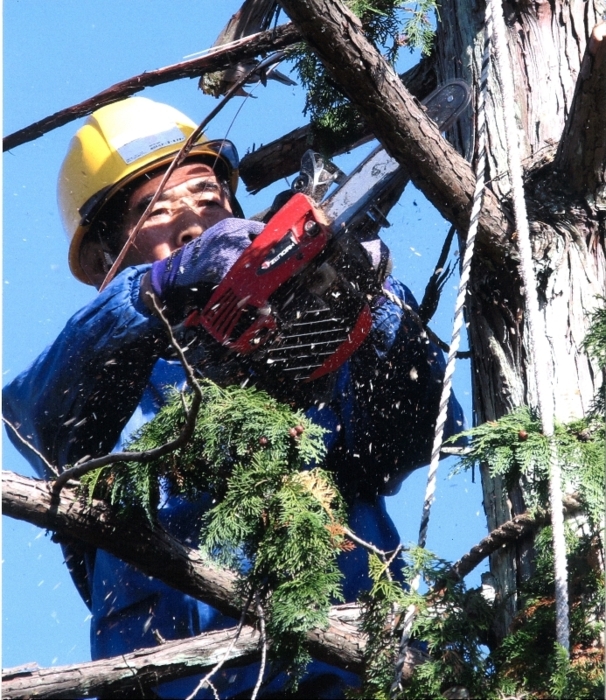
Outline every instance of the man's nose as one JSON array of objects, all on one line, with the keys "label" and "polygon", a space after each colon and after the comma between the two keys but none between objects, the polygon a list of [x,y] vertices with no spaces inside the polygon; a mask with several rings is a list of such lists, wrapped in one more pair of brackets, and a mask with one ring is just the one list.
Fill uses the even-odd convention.
[{"label": "man's nose", "polygon": [[179,248],[198,237],[203,233],[204,229],[202,218],[198,212],[188,206],[182,206],[176,216],[173,222],[174,232],[173,243]]}]

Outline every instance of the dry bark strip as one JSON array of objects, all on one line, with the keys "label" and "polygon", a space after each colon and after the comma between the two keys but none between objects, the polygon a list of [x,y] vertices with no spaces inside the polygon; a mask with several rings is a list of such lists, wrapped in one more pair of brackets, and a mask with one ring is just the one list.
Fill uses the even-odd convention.
[{"label": "dry bark strip", "polygon": [[93,112],[101,107],[133,95],[141,91],[145,88],[188,77],[198,77],[203,74],[228,68],[235,63],[284,48],[300,40],[298,30],[290,23],[243,39],[237,46],[220,47],[205,56],[147,72],[120,82],[84,101],[58,112],[7,136],[3,140],[3,152],[33,140],[52,130]]},{"label": "dry bark strip", "polygon": [[260,656],[259,633],[251,627],[245,627],[241,632],[237,642],[229,649],[237,628],[212,632],[190,639],[165,642],[157,648],[138,650],[132,653],[98,661],[60,667],[40,668],[30,665],[2,670],[2,697],[6,700],[17,700],[21,698],[52,699],[105,696],[111,693],[130,693],[132,697],[148,697],[146,690],[155,685],[191,675],[207,673],[228,654],[224,667],[251,662]]},{"label": "dry bark strip", "polygon": [[606,21],[595,26],[587,45],[576,86],[573,101],[560,142],[554,165],[559,175],[565,173],[567,184],[572,191],[583,196],[590,195],[602,209],[606,206],[606,107]]},{"label": "dry bark strip", "polygon": [[[153,527],[145,519],[121,518],[106,504],[97,500],[87,503],[77,494],[77,485],[68,484],[63,488],[59,499],[53,498],[52,483],[4,471],[2,475],[2,506],[4,514],[56,532],[59,537],[79,540],[104,550],[131,564],[145,574],[156,578],[176,589],[204,601],[224,613],[239,620],[241,611],[235,591],[235,578],[233,574],[208,565],[202,559],[198,552],[184,545],[160,527]],[[308,635],[310,653],[316,658],[350,670],[360,670],[364,642],[353,622],[359,614],[356,606],[335,606],[332,611],[328,628],[311,630]]]},{"label": "dry bark strip", "polygon": [[[438,129],[403,85],[396,73],[365,36],[359,19],[337,0],[278,0],[304,38],[326,67],[332,77],[358,109],[362,117],[390,155],[409,170],[410,179],[448,221],[456,225],[460,232],[467,231],[475,181],[471,166],[442,137]],[[509,240],[512,228],[504,210],[495,196],[487,189],[480,221],[478,245],[498,266],[507,257],[511,258],[515,255]]]}]

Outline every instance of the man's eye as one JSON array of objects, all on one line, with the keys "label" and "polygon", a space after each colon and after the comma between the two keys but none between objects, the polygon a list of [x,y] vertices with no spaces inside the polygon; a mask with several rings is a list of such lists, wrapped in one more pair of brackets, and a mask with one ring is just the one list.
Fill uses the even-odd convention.
[{"label": "man's eye", "polygon": [[155,208],[150,212],[149,217],[149,218],[153,218],[162,216],[166,214],[168,210],[164,208]]}]

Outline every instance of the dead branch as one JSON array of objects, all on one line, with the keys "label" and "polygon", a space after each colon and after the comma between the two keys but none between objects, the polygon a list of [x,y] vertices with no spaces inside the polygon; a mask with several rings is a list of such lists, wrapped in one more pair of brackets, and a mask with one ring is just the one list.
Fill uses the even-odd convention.
[{"label": "dead branch", "polygon": [[[463,579],[485,559],[500,548],[508,544],[512,543],[543,526],[550,523],[550,515],[546,511],[535,515],[523,513],[504,523],[492,531],[452,566],[448,575],[457,580]],[[581,505],[572,495],[566,495],[564,501],[564,508],[567,516],[573,516],[579,512]]]},{"label": "dead branch", "polygon": [[219,46],[240,38],[262,31],[268,30],[271,23],[275,18],[278,10],[276,0],[245,0],[240,8],[230,19],[220,32],[213,46]]},{"label": "dead branch", "polygon": [[[222,29],[213,45],[215,47],[229,43],[259,32],[268,30],[272,21],[276,18],[280,10],[275,0],[246,0],[243,4]],[[231,66],[225,70],[204,74],[200,79],[198,86],[204,93],[218,97],[226,92],[251,66],[249,62],[243,61]],[[241,88],[238,93],[243,96],[248,94]],[[261,76],[257,75],[255,83]],[[266,73],[263,78],[267,77]]]},{"label": "dead branch", "polygon": [[[276,181],[287,177],[299,171],[302,154],[310,148],[327,156],[332,157],[348,151],[361,141],[372,136],[372,132],[361,119],[351,131],[338,137],[314,129],[309,125],[294,130],[280,138],[245,155],[240,163],[240,175],[249,192],[255,193]],[[422,100],[436,88],[436,77],[432,62],[424,58],[414,67],[400,76],[406,87],[417,99]]]},{"label": "dead branch", "polygon": [[576,85],[572,104],[554,162],[555,170],[564,174],[567,187],[577,194],[594,200],[600,209],[606,206],[606,116],[606,21],[595,26],[588,42]]},{"label": "dead branch", "polygon": [[28,665],[2,671],[2,697],[6,700],[17,700],[21,698],[53,699],[105,696],[118,692],[123,696],[140,697],[147,696],[145,690],[159,683],[209,671],[227,654],[225,666],[241,665],[255,661],[260,656],[259,633],[250,626],[241,630],[238,640],[234,643],[235,628],[206,633],[194,638],[166,642],[155,648],[138,650],[129,654],[97,661],[60,667],[38,668]]},{"label": "dead branch", "polygon": [[[213,567],[204,562],[197,551],[189,548],[158,526],[152,526],[145,518],[120,518],[110,506],[96,499],[88,503],[78,494],[77,486],[69,483],[63,488],[59,502],[53,498],[52,483],[3,471],[2,501],[4,514],[56,532],[59,538],[77,539],[108,552],[137,568],[145,574],[156,578],[176,589],[204,601],[222,612],[235,618],[240,616],[239,602],[235,590],[235,577],[230,572]],[[355,671],[360,669],[364,642],[354,624],[359,614],[357,606],[336,606],[330,612],[328,629],[314,629],[307,634],[310,652],[314,657],[340,667]]]},{"label": "dead branch", "polygon": [[[463,232],[467,231],[475,180],[470,166],[440,134],[438,129],[404,87],[395,72],[365,36],[360,20],[337,0],[280,0],[281,5],[300,30],[303,37],[322,61],[334,80],[358,109],[362,117],[389,153],[404,167],[408,169],[410,178],[445,218]],[[481,215],[478,244],[484,254],[499,264],[514,254],[509,239],[512,230],[505,211],[492,193],[487,190]]]},{"label": "dead branch", "polygon": [[33,140],[52,130],[91,113],[100,107],[123,99],[139,92],[145,88],[188,77],[198,77],[203,74],[227,68],[235,63],[287,47],[300,40],[299,32],[291,23],[272,30],[246,37],[233,44],[216,49],[202,57],[147,72],[120,82],[84,101],[60,111],[3,138],[3,150],[6,151]]}]

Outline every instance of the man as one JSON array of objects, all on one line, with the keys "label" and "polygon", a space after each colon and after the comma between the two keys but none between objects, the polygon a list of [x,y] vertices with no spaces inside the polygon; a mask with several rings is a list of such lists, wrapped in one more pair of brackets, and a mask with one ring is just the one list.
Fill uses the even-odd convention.
[{"label": "man", "polygon": [[[120,274],[86,307],[72,317],[54,344],[4,390],[5,416],[26,440],[60,470],[81,460],[119,449],[132,432],[154,416],[164,402],[169,387],[184,385],[182,366],[170,359],[168,340],[162,324],[150,307],[150,291],[160,299],[170,319],[181,320],[193,293],[200,295],[214,288],[264,225],[245,220],[235,197],[239,164],[234,146],[226,141],[211,142],[202,137],[174,172],[127,253]],[[334,475],[349,506],[349,524],[360,536],[387,551],[398,546],[398,534],[385,509],[384,495],[394,493],[409,472],[428,461],[443,372],[443,358],[417,325],[394,304],[381,297],[373,308],[373,331],[356,353],[322,387],[322,399],[308,400],[307,415],[328,429],[326,466]],[[175,109],[143,98],[132,98],[97,110],[71,142],[59,179],[59,204],[70,242],[69,265],[76,278],[98,288],[150,202],[168,166],[196,125]],[[182,638],[235,624],[214,609],[140,573],[105,552],[72,543],[65,548],[68,565],[81,594],[92,610],[91,641],[93,659],[114,656],[154,644],[158,634],[167,639]],[[185,542],[195,544],[201,516],[212,504],[204,496],[194,503],[171,496],[159,510],[160,523]],[[338,697],[356,677],[314,661],[302,686],[302,697]],[[345,600],[352,601],[369,585],[366,553],[359,548],[342,556]],[[248,696],[256,681],[257,665],[219,675],[213,682],[221,697]],[[196,684],[195,678],[156,687],[160,697],[185,697]],[[50,477],[42,460],[10,434],[15,445],[42,476]],[[447,436],[462,429],[462,412],[456,400],[451,401]],[[413,297],[403,285],[389,277],[384,284],[413,307]],[[285,679],[278,677],[266,692],[277,693]],[[213,697],[207,688],[196,697]]]}]

